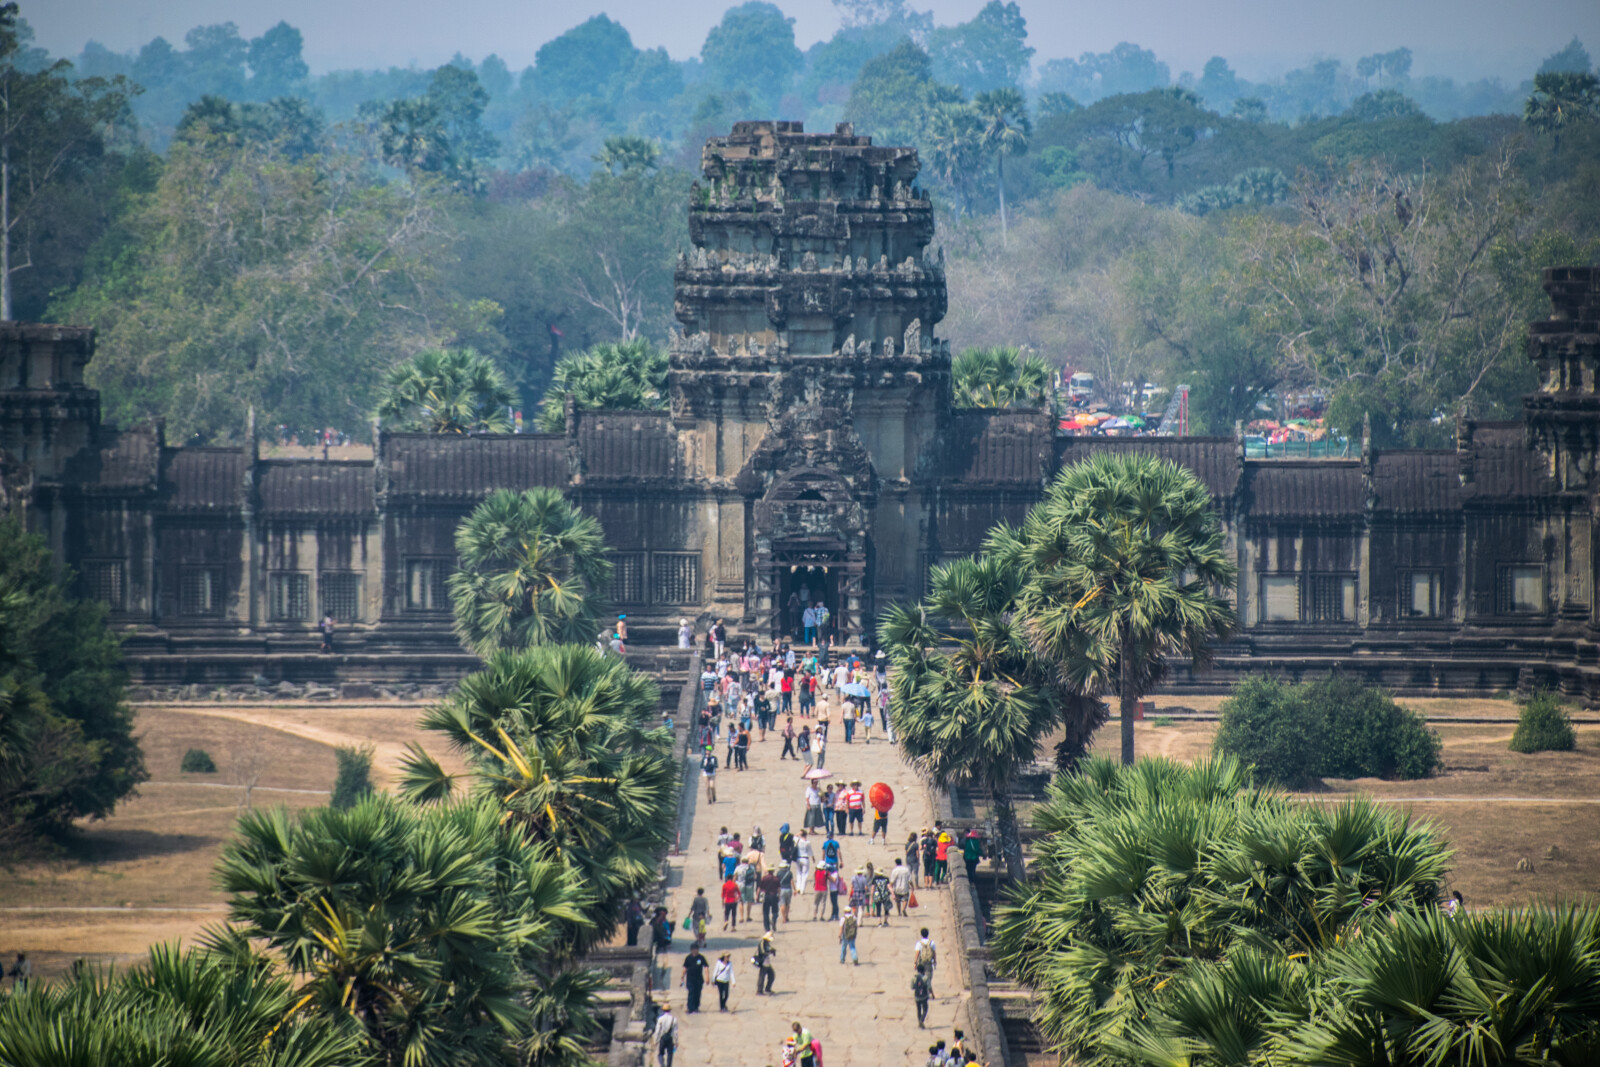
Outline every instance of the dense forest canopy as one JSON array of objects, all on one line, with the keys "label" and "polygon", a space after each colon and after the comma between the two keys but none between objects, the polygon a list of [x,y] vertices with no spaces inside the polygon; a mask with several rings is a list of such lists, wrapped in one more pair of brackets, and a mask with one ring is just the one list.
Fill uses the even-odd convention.
[{"label": "dense forest canopy", "polygon": [[703,141],[744,117],[802,118],[813,131],[847,120],[876,139],[918,146],[950,264],[950,317],[940,329],[959,348],[1020,346],[1104,381],[1190,385],[1193,429],[1226,433],[1278,393],[1312,389],[1330,398],[1329,420],[1348,432],[1369,416],[1382,443],[1442,443],[1463,407],[1484,417],[1511,413],[1532,380],[1521,354],[1525,320],[1544,313],[1535,270],[1553,261],[1593,261],[1600,238],[1600,98],[1590,55],[1575,38],[1519,83],[1413,75],[1410,49],[1312,63],[1269,81],[1247,81],[1223,56],[1181,73],[1138,44],[1057,57],[1032,40],[1020,5],[992,0],[967,22],[943,26],[899,0],[836,0],[845,18],[834,36],[802,50],[781,7],[754,0],[729,8],[691,60],[636,46],[625,25],[599,14],[544,44],[526,69],[459,55],[440,68],[310,72],[299,31],[284,21],[249,39],[231,23],[193,28],[177,45],[159,37],[125,55],[91,42],[70,60],[44,54],[11,4],[2,48],[14,196],[5,223],[7,305],[15,318],[90,323],[101,331],[91,375],[114,422],[164,416],[174,439],[237,440],[252,405],[263,424],[364,432],[389,369],[427,350],[471,348],[497,363],[530,421],[559,359],[607,343],[664,342],[672,324],[672,266],[687,237],[684,207]]}]

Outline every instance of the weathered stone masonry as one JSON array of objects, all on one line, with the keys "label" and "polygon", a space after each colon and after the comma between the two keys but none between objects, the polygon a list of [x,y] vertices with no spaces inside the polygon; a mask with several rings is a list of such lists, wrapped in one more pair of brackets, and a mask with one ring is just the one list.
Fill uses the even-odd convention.
[{"label": "weathered stone masonry", "polygon": [[[1246,628],[1206,679],[1179,680],[1224,685],[1239,669],[1315,670],[1338,664],[1404,691],[1467,691],[1549,683],[1600,700],[1594,529],[1600,448],[1600,271],[1568,267],[1544,272],[1555,313],[1532,327],[1530,352],[1542,379],[1520,423],[1462,422],[1454,451],[1362,451],[1356,460],[1250,461],[1234,438],[1061,439],[1044,413],[954,411],[949,406],[949,349],[935,334],[946,307],[945,274],[913,149],[876,146],[848,129],[807,135],[797,123],[749,122],[708,143],[689,207],[692,246],[679,261],[667,412],[569,412],[564,433],[449,437],[379,432],[373,461],[263,460],[254,448],[171,448],[157,424],[120,430],[100,423],[98,395],[82,383],[95,340],[85,328],[0,323],[0,505],[22,511],[76,570],[84,590],[109,602],[141,680],[164,683],[449,680],[473,665],[452,638],[443,582],[454,562],[454,527],[490,489],[556,485],[601,520],[617,558],[614,598],[638,637],[668,639],[683,615],[766,636],[794,631],[788,597],[804,588],[825,599],[853,638],[890,602],[918,595],[929,564],[973,551],[996,520],[1018,520],[1056,469],[1097,449],[1156,451],[1193,468],[1214,493],[1241,570],[1236,599]],[[341,619],[340,655],[314,656],[313,621],[327,609]]]}]

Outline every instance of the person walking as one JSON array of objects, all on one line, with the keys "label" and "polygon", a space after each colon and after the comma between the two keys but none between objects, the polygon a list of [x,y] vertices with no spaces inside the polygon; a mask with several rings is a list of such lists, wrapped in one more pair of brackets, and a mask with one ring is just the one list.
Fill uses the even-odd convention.
[{"label": "person walking", "polygon": [[831,832],[821,846],[822,865],[833,870],[837,870],[841,867],[842,855],[842,848]]},{"label": "person walking", "polygon": [[978,863],[983,856],[983,839],[976,827],[972,827],[965,835],[962,842],[962,856],[966,869],[969,881],[974,880]]},{"label": "person walking", "polygon": [[859,916],[865,916],[870,897],[870,891],[871,879],[865,867],[857,869],[850,881],[850,888],[849,901],[851,909]]},{"label": "person walking", "polygon": [[719,1011],[728,1012],[728,999],[734,980],[734,969],[731,963],[731,954],[726,952],[720,955],[713,971],[712,982],[717,988],[719,1003]]},{"label": "person walking", "polygon": [[751,741],[748,726],[745,726],[738,732],[734,750],[737,764],[737,769],[742,772],[749,769],[748,760],[748,754]]},{"label": "person walking", "polygon": [[816,636],[816,612],[814,608],[808,605],[804,609],[802,613],[803,637],[803,643],[809,646],[814,645]]},{"label": "person walking", "polygon": [[851,788],[842,783],[836,790],[834,796],[834,832],[838,835],[848,835],[850,826],[850,808]]},{"label": "person walking", "polygon": [[784,746],[780,756],[780,761],[792,757],[798,760],[799,758],[795,750],[796,731],[794,725],[794,720],[791,714],[786,720],[786,724],[782,733]]},{"label": "person walking", "polygon": [[799,869],[797,875],[802,884],[809,874],[812,866],[813,860],[812,846],[806,833],[803,829],[795,845],[795,859]]},{"label": "person walking", "polygon": [[883,844],[888,847],[889,825],[889,810],[879,809],[874,803],[873,807],[874,819],[872,830],[871,841],[876,842],[880,831],[883,836]]},{"label": "person walking", "polygon": [[759,877],[757,865],[744,858],[736,872],[736,878],[739,884],[740,900],[743,911],[743,921],[752,922],[751,912],[757,901]]},{"label": "person walking", "polygon": [[624,917],[626,929],[626,944],[631,947],[637,947],[640,930],[646,923],[643,908],[638,898],[633,898],[628,901],[624,911]]},{"label": "person walking", "polygon": [[855,966],[859,966],[859,958],[857,953],[856,942],[858,927],[856,915],[852,908],[847,907],[840,922],[839,930],[840,958],[839,963],[844,964],[847,952]]},{"label": "person walking", "polygon": [[924,828],[921,839],[923,882],[924,889],[934,886],[937,871],[936,862],[936,851],[937,843],[933,834]]},{"label": "person walking", "polygon": [[651,1031],[651,1039],[655,1046],[658,1067],[672,1067],[678,1038],[677,1020],[673,1015],[667,1001],[661,1000],[656,1003],[660,1010]]},{"label": "person walking", "polygon": [[777,955],[772,932],[764,933],[758,944],[753,960],[758,970],[757,995],[772,995],[775,978],[775,970],[771,961]]},{"label": "person walking", "polygon": [[836,788],[831,784],[826,787],[821,799],[822,812],[825,828],[830,838],[835,832],[836,811],[835,806]]},{"label": "person walking", "polygon": [[691,903],[689,916],[690,920],[690,928],[694,935],[696,948],[703,948],[711,914],[709,902],[703,887],[697,889],[696,896]]},{"label": "person walking", "polygon": [[863,744],[870,744],[872,738],[873,714],[870,705],[864,703],[858,715],[859,725],[863,735]]},{"label": "person walking", "polygon": [[935,881],[939,884],[947,883],[949,876],[949,849],[955,841],[951,835],[936,823],[935,828],[936,833],[935,850]]},{"label": "person walking", "polygon": [[691,1014],[698,1013],[709,963],[698,947],[694,947],[687,955],[682,967],[683,976],[682,983],[687,992],[687,1013]]},{"label": "person walking", "polygon": [[813,873],[814,900],[813,921],[821,919],[825,904],[828,898],[828,892],[830,881],[830,873],[824,865],[818,865]]},{"label": "person walking", "polygon": [[930,935],[928,927],[923,927],[920,931],[920,936],[914,947],[914,966],[926,972],[930,992],[932,996],[932,985],[937,963],[937,955],[936,946]]},{"label": "person walking", "polygon": [[835,869],[830,869],[828,873],[828,887],[831,910],[830,921],[837,921],[840,917],[839,896],[846,888],[844,876],[841,872]]},{"label": "person walking", "polygon": [[809,723],[802,726],[796,740],[796,746],[800,760],[804,762],[807,771],[812,769],[814,762],[812,750],[812,739]]},{"label": "person walking", "polygon": [[723,930],[736,933],[740,899],[740,889],[734,873],[730,874],[723,884],[721,891],[721,897],[723,904]]},{"label": "person walking", "polygon": [[681,618],[678,630],[678,649],[691,649],[693,644],[694,631],[687,618]]},{"label": "person walking", "polygon": [[888,926],[892,907],[892,893],[888,874],[880,868],[873,874],[870,887],[872,910],[873,915],[880,919],[879,926]]},{"label": "person walking", "polygon": [[913,831],[908,836],[904,851],[906,865],[914,888],[917,885],[921,869],[921,848],[919,835]]},{"label": "person walking", "polygon": [[811,1032],[798,1021],[793,1021],[792,1028],[797,1054],[797,1067],[818,1067],[815,1052],[815,1039]]},{"label": "person walking", "polygon": [[852,745],[856,724],[855,701],[845,698],[842,702],[841,717],[844,734],[844,742]]},{"label": "person walking", "polygon": [[916,968],[911,987],[915,1005],[919,1028],[925,1028],[927,1015],[932,994],[931,982],[925,969],[920,966]]},{"label": "person walking", "polygon": [[331,613],[326,613],[320,621],[318,628],[321,634],[320,652],[330,654],[334,652],[334,636],[336,628],[335,620]]},{"label": "person walking", "polygon": [[896,914],[903,917],[907,916],[907,903],[910,895],[913,882],[913,876],[900,857],[896,857],[895,865],[889,876],[889,882],[895,905]]},{"label": "person walking", "polygon": [[814,740],[814,748],[815,764],[817,768],[825,767],[827,735],[825,722],[815,735]]},{"label": "person walking", "polygon": [[860,835],[863,831],[864,813],[866,802],[865,794],[862,790],[862,784],[859,780],[852,782],[846,793],[846,804],[850,831],[856,835]]},{"label": "person walking", "polygon": [[781,917],[783,923],[787,924],[790,920],[790,911],[794,882],[794,873],[790,864],[784,863],[778,869],[776,873],[779,885],[779,894]]},{"label": "person walking", "polygon": [[[763,930],[769,933],[776,930],[779,916],[780,906],[781,883],[777,871],[768,870],[759,880],[758,887],[761,901]],[[787,864],[782,869],[788,871]]]},{"label": "person walking", "polygon": [[716,803],[716,778],[718,762],[713,745],[707,744],[704,749],[701,761],[701,769],[706,788],[707,803]]}]

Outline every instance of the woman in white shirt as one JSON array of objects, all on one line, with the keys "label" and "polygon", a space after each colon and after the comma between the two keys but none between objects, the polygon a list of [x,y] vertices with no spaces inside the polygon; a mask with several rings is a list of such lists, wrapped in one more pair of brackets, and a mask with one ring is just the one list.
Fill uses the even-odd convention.
[{"label": "woman in white shirt", "polygon": [[713,971],[713,983],[717,989],[719,1000],[719,1011],[728,1012],[728,999],[732,984],[734,984],[734,972],[729,953],[723,953],[718,959]]}]

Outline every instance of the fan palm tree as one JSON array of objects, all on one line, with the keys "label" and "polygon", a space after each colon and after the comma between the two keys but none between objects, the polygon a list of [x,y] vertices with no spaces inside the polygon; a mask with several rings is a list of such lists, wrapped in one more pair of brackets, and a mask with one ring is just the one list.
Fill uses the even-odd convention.
[{"label": "fan palm tree", "polygon": [[119,974],[84,972],[67,981],[35,984],[26,996],[0,997],[0,1066],[11,1067],[72,1067],[78,1065],[184,1064],[193,1067],[341,1067],[368,1062],[359,1033],[317,1014],[300,1010],[299,995],[291,981],[253,953],[242,958],[162,944],[151,948],[147,961]]},{"label": "fan palm tree", "polygon": [[380,418],[395,421],[402,428],[442,434],[462,434],[474,432],[508,433],[512,426],[506,410],[515,397],[495,363],[472,350],[428,350],[389,370],[379,411]]},{"label": "fan palm tree", "polygon": [[994,154],[997,171],[998,202],[1002,228],[1003,246],[1008,245],[1006,208],[1004,182],[1004,159],[1009,155],[1021,155],[1027,151],[1031,132],[1031,123],[1026,112],[1026,103],[1021,93],[1013,88],[1001,88],[978,94],[972,103],[982,127],[981,142],[984,150]]},{"label": "fan palm tree", "polygon": [[1201,667],[1209,660],[1212,642],[1233,634],[1237,617],[1227,600],[1213,592],[1233,584],[1236,570],[1228,555],[1210,492],[1191,470],[1152,455],[1102,452],[1062,470],[1020,527],[997,526],[985,548],[1021,567],[1028,578],[1018,601],[1033,649],[1052,664],[1068,687],[1078,692],[1118,691],[1124,764],[1134,760],[1133,718],[1139,699],[1164,674],[1163,656],[1179,652]]},{"label": "fan palm tree", "polygon": [[646,341],[640,340],[598,344],[586,351],[560,360],[555,367],[552,383],[541,402],[538,428],[546,432],[563,432],[566,394],[572,394],[578,411],[665,409],[667,402],[668,354]]},{"label": "fan palm tree", "polygon": [[[578,951],[611,933],[621,902],[657,876],[657,857],[668,844],[677,788],[668,735],[651,724],[659,705],[659,692],[652,680],[590,646],[552,645],[493,655],[484,670],[464,679],[450,699],[427,711],[422,727],[442,733],[468,761],[468,781],[528,837],[576,872],[590,893],[589,922],[568,938]],[[456,783],[431,756],[415,746],[405,761],[402,790],[416,801],[435,802],[451,796]]]},{"label": "fan palm tree", "polygon": [[956,406],[979,408],[1054,408],[1055,395],[1050,367],[1037,355],[1015,347],[967,348],[952,362],[952,387]]},{"label": "fan palm tree", "polygon": [[1017,570],[992,557],[976,557],[933,568],[932,589],[924,604],[915,607],[895,606],[884,615],[883,630],[894,667],[895,726],[904,759],[936,788],[969,787],[987,793],[996,816],[1001,852],[1011,879],[1023,877],[1023,861],[1016,812],[1009,790],[1019,773],[1036,759],[1041,739],[1065,721],[1070,736],[1084,746],[1102,718],[1101,703],[1060,690],[1036,661],[1012,615],[1021,583]]},{"label": "fan palm tree", "polygon": [[1559,154],[1561,134],[1565,129],[1594,122],[1600,117],[1600,79],[1589,73],[1555,71],[1536,74],[1534,81],[1534,90],[1525,104],[1524,122],[1535,132],[1553,134],[1553,151]]},{"label": "fan palm tree", "polygon": [[921,143],[931,172],[946,183],[956,194],[960,211],[970,210],[972,179],[981,167],[983,149],[983,123],[972,105],[961,101],[945,101],[937,103],[927,118]]},{"label": "fan palm tree", "polygon": [[502,648],[517,648],[557,641],[590,643],[595,636],[612,571],[600,523],[569,503],[557,488],[538,488],[524,491],[498,490],[489,494],[455,532],[460,567],[448,580],[458,636],[481,656]]}]

